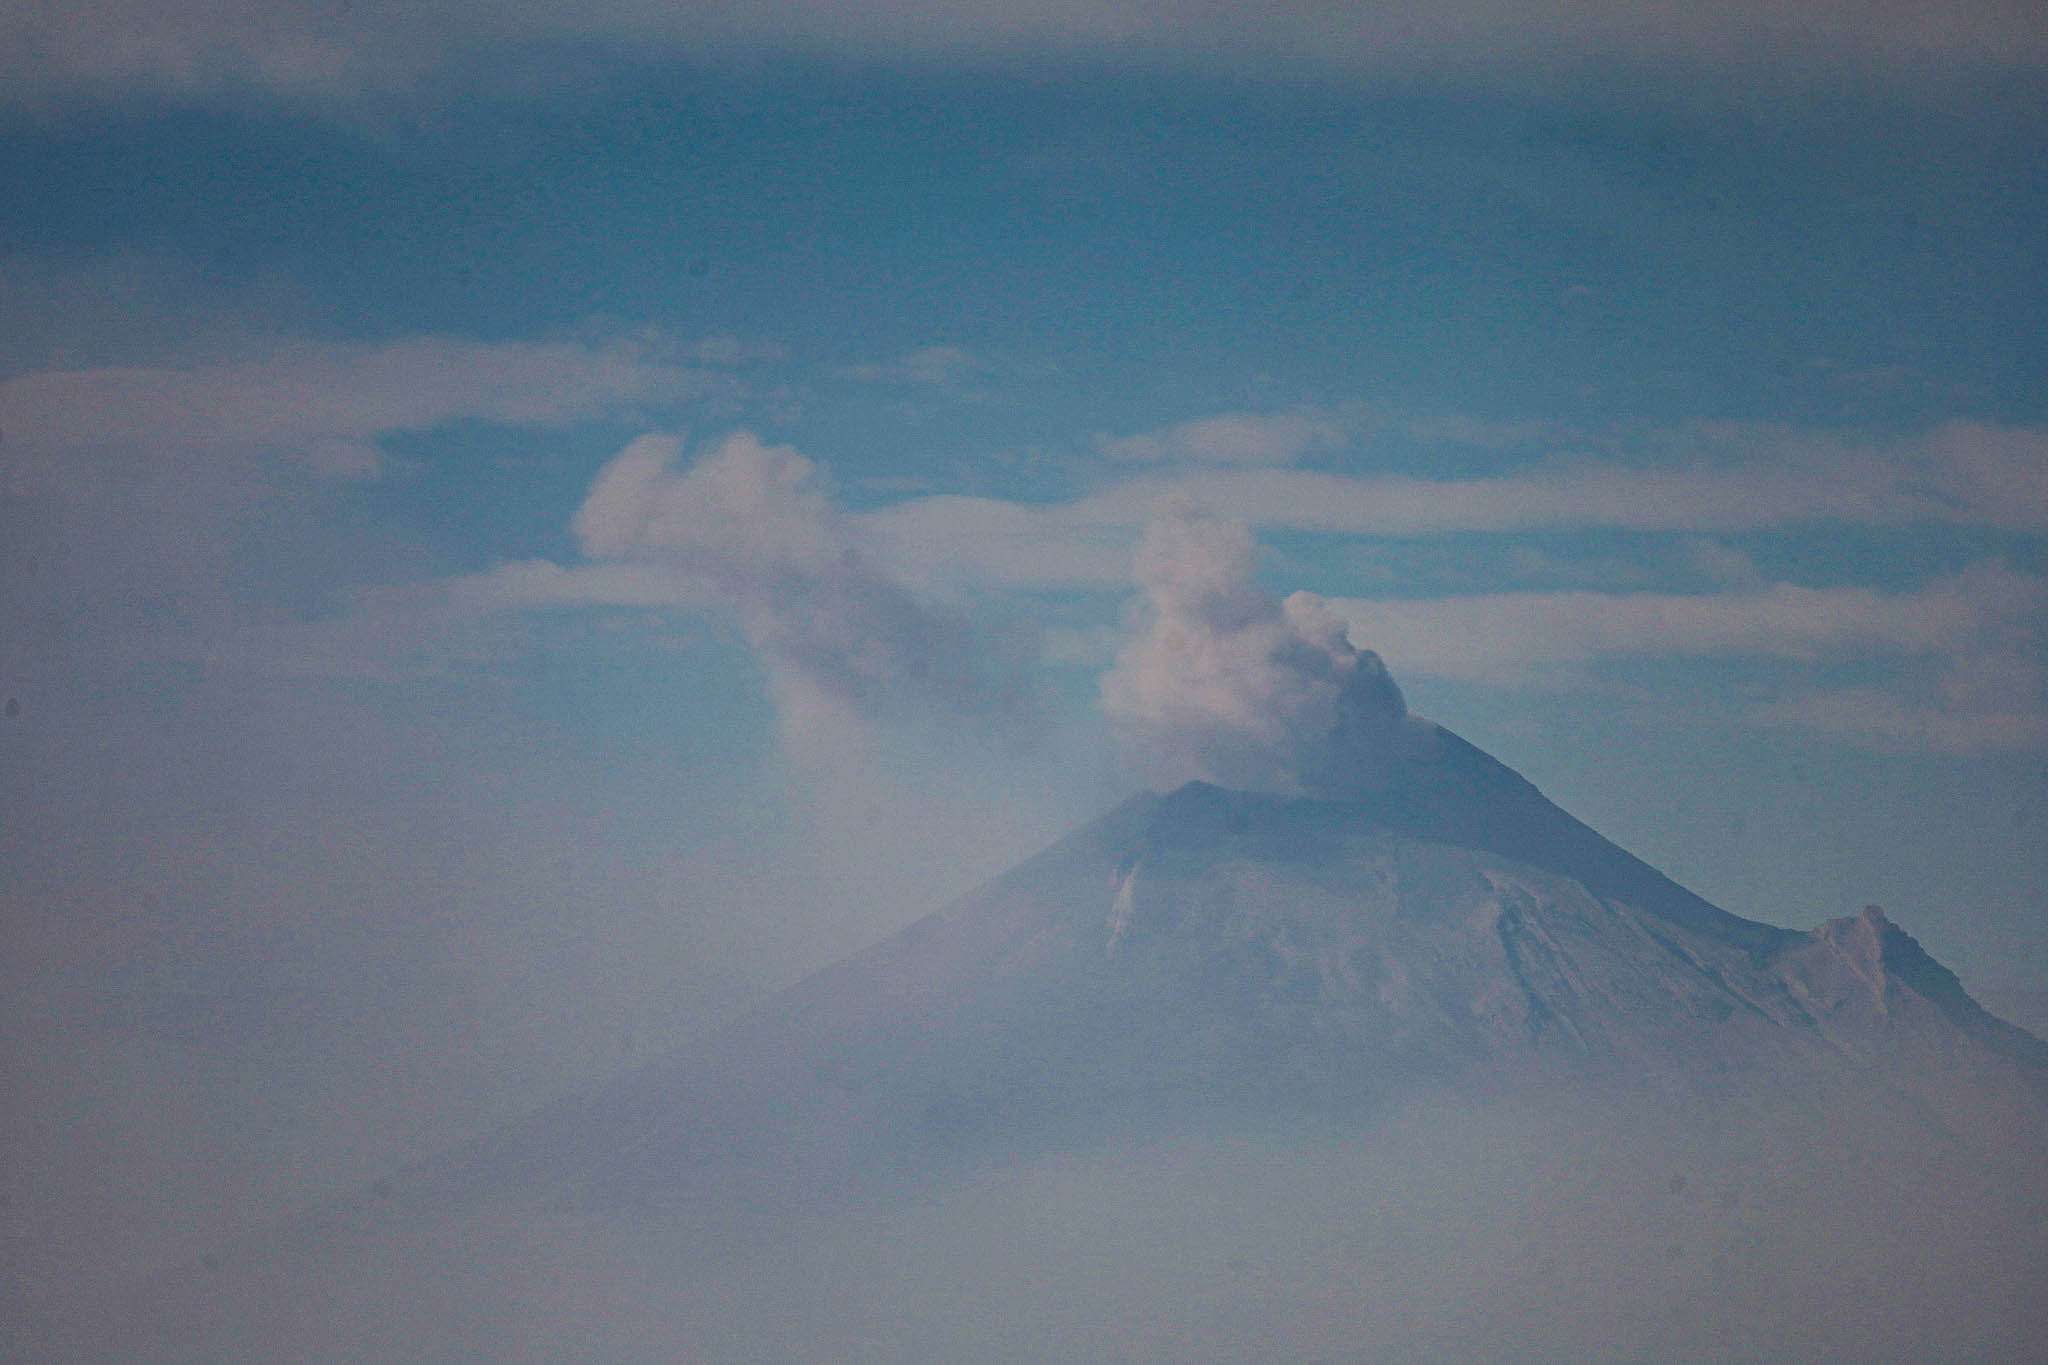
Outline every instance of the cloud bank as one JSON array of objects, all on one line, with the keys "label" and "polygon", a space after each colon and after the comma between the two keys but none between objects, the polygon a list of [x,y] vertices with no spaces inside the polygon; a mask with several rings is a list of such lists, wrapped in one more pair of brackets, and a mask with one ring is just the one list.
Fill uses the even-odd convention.
[{"label": "cloud bank", "polygon": [[1829,522],[1884,526],[1931,523],[2037,530],[2048,526],[2048,429],[1956,422],[1892,445],[1861,447],[1807,433],[1769,428],[1676,430],[1661,437],[1678,445],[1681,459],[1650,468],[1587,458],[1551,460],[1492,477],[1431,480],[1402,474],[1349,475],[1297,469],[1213,469],[1125,481],[1080,501],[1070,509],[1077,520],[1140,524],[1159,497],[1176,493],[1231,510],[1255,526],[1356,534],[1402,535],[1604,526],[1637,531],[1710,532]]},{"label": "cloud bank", "polygon": [[1849,650],[1901,657],[1963,652],[2016,643],[2011,637],[2048,601],[2048,588],[2039,580],[1986,563],[1907,593],[1886,593],[1855,587],[1810,588],[1781,582],[1745,591],[1702,595],[1579,591],[1509,593],[1399,600],[1334,599],[1329,607],[1353,626],[1369,632],[1388,657],[1403,667],[1440,676],[1498,683],[1525,681],[1545,669],[1626,657],[1746,656],[1808,661]]},{"label": "cloud bank", "polygon": [[1799,673],[1853,661],[1883,668],[1887,686],[1813,687],[1787,681],[1783,697],[1749,707],[1750,718],[1763,724],[1821,731],[1881,751],[1969,754],[2030,749],[2048,742],[2048,675],[2040,661],[2040,635],[2048,583],[1985,562],[1908,592],[1887,593],[1854,587],[1810,588],[1783,582],[1703,595],[1577,591],[1509,593],[1403,600],[1333,599],[1328,608],[1371,638],[1403,672],[1499,687],[1586,687],[1602,666],[1633,658],[1740,658],[1775,661]]},{"label": "cloud bank", "polygon": [[8,441],[29,463],[15,463],[16,477],[26,477],[35,463],[74,465],[80,451],[145,452],[154,458],[285,454],[299,457],[312,471],[335,479],[373,477],[382,467],[377,441],[393,433],[426,431],[464,418],[513,425],[560,426],[688,400],[712,387],[713,378],[627,343],[491,343],[441,337],[412,337],[377,345],[279,341],[260,359],[208,363],[45,370],[0,381],[0,413],[5,413]]},{"label": "cloud bank", "polygon": [[1151,620],[1143,632],[1124,647],[1102,684],[1103,705],[1136,768],[1161,786],[1199,778],[1234,787],[1343,797],[1370,791],[1419,730],[1378,656],[1351,646],[1343,621],[1320,597],[1302,591],[1276,602],[1254,582],[1256,544],[1243,524],[1218,520],[1185,502],[1163,504],[1138,545],[1134,569]]}]

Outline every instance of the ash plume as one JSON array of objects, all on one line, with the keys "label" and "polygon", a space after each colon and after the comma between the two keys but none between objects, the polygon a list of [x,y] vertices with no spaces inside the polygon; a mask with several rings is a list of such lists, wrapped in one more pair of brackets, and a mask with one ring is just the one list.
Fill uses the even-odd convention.
[{"label": "ash plume", "polygon": [[672,468],[683,442],[673,435],[649,435],[632,442],[603,469],[572,524],[586,556],[595,561],[650,561],[680,571],[731,613],[770,673],[785,731],[800,734],[845,718],[864,719],[905,706],[931,706],[1004,727],[1021,719],[1029,709],[1024,687],[990,660],[986,644],[963,616],[925,604],[885,573],[853,522],[837,511],[818,466],[792,447],[767,445],[745,431],[734,433],[681,473]]},{"label": "ash plume", "polygon": [[1222,520],[1182,500],[1158,507],[1136,551],[1135,574],[1149,619],[1143,631],[1125,645],[1102,685],[1103,704],[1132,764],[1145,778],[1165,787],[1198,777],[1229,787],[1344,798],[1376,788],[1392,764],[1426,740],[1429,724],[1408,712],[1400,690],[1376,654],[1351,644],[1344,621],[1317,595],[1301,591],[1277,601],[1255,582],[1256,543],[1243,523]]}]

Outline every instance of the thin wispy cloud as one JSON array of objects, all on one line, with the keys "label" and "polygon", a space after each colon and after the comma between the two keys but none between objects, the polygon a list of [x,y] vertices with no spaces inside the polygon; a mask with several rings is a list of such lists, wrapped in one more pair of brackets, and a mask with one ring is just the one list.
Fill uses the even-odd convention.
[{"label": "thin wispy cloud", "polygon": [[2048,526],[2048,429],[1959,423],[1886,447],[1859,450],[1760,432],[1743,459],[1697,460],[1645,467],[1592,458],[1552,460],[1499,476],[1436,480],[1401,474],[1359,476],[1295,469],[1217,470],[1125,481],[1080,501],[1070,509],[1075,520],[1137,525],[1156,498],[1174,492],[1231,510],[1259,528],[1386,536],[1606,527],[1654,532],[1721,532],[1822,522],[1893,526],[1919,521],[2032,529]]},{"label": "thin wispy cloud", "polygon": [[1456,533],[1601,530],[1701,535],[1833,524],[1889,528],[1924,523],[2034,531],[2048,526],[2048,428],[1959,422],[1886,444],[1855,445],[1834,437],[1776,429],[1665,433],[1660,442],[1711,444],[1716,456],[1645,465],[1588,457],[1544,460],[1498,475],[1458,479],[1281,468],[1182,468],[1120,479],[1069,503],[1027,504],[953,495],[907,501],[868,516],[877,535],[918,576],[979,576],[1023,586],[1042,571],[1044,586],[1114,585],[1122,575],[1106,545],[1131,542],[1161,499],[1178,497],[1225,510],[1260,531],[1305,531],[1341,535],[1410,538]]},{"label": "thin wispy cloud", "polygon": [[1936,12],[1904,0],[1730,0],[1650,11],[1622,0],[1504,7],[1481,0],[1430,6],[1404,0],[1333,8],[1298,0],[1246,12],[1207,0],[1168,0],[1135,8],[1099,0],[1025,9],[984,0],[900,0],[851,8],[808,0],[721,0],[661,7],[631,0],[571,8],[556,0],[520,0],[484,9],[432,0],[401,11],[305,3],[96,0],[58,7],[15,7],[0,27],[0,81],[19,103],[140,94],[210,98],[253,89],[302,100],[332,102],[416,88],[452,71],[483,84],[510,54],[575,51],[633,61],[824,53],[890,63],[942,59],[988,63],[1062,56],[1168,68],[1389,75],[1556,71],[1619,63],[1669,69],[1744,70],[2011,68],[2039,65],[2048,46],[2043,27],[2026,6],[1983,0]]},{"label": "thin wispy cloud", "polygon": [[848,367],[841,372],[843,378],[867,382],[886,382],[930,386],[944,386],[956,383],[963,377],[981,368],[981,363],[967,351],[951,345],[933,345],[918,349],[886,362],[862,364]]},{"label": "thin wispy cloud", "polygon": [[1912,591],[1887,593],[1858,587],[1813,588],[1784,583],[1726,593],[1523,592],[1399,600],[1332,599],[1330,605],[1398,669],[1506,685],[1523,684],[1606,660],[1665,657],[1752,657],[1807,661],[1857,652],[1891,657],[1970,653],[2024,630],[2048,601],[2048,583],[1992,565],[1984,565]]},{"label": "thin wispy cloud", "polygon": [[492,343],[424,336],[373,345],[283,341],[262,358],[185,366],[165,365],[37,371],[0,382],[0,407],[20,478],[43,464],[74,461],[81,450],[161,457],[277,455],[295,458],[317,473],[339,478],[373,477],[383,465],[377,442],[392,434],[428,431],[465,418],[513,426],[559,426],[680,403],[703,393],[717,381],[697,370],[649,355],[637,343]]},{"label": "thin wispy cloud", "polygon": [[[1356,639],[1370,641],[1400,673],[1508,689],[1599,690],[1604,669],[1644,660],[1750,660],[1779,666],[1781,676],[1757,701],[1754,683],[1737,711],[1753,725],[1800,728],[1879,752],[1963,755],[2036,749],[2048,742],[2048,675],[2039,661],[2048,582],[1986,563],[1908,591],[1886,592],[1850,587],[1813,588],[1781,583],[1718,593],[1525,592],[1411,600],[1332,600]],[[1878,677],[1854,687],[1829,686],[1814,680],[1846,665]]]},{"label": "thin wispy cloud", "polygon": [[[2048,745],[2048,715],[2040,667],[2028,659],[2006,658],[1987,661],[2013,675],[2015,696],[1995,701],[1958,694],[1959,688],[1937,686],[1921,697],[1903,697],[1894,689],[1871,687],[1817,690],[1750,708],[1748,718],[1763,726],[1796,728],[1826,734],[1865,749],[1888,754],[1939,754],[1958,757],[2037,750]],[[1964,671],[1973,671],[1988,662],[1972,660]]]},{"label": "thin wispy cloud", "polygon": [[[376,563],[377,550],[348,550],[326,519],[391,469],[391,438],[433,432],[461,422],[552,431],[672,410],[731,384],[677,358],[679,347],[651,334],[519,343],[427,336],[363,343],[314,342],[252,327],[214,338],[203,356],[179,358],[175,333],[153,347],[171,354],[148,364],[31,370],[0,382],[0,501],[6,502],[17,557],[0,598],[0,633],[22,645],[9,682],[46,706],[68,705],[54,681],[66,671],[150,680],[145,691],[179,691],[205,675],[259,688],[280,674],[412,678],[480,673],[505,645],[483,628],[478,588],[452,594],[437,584],[405,584]],[[341,619],[307,619],[276,600],[278,581],[342,596],[355,604]],[[355,583],[396,579],[400,587],[349,597]]]}]

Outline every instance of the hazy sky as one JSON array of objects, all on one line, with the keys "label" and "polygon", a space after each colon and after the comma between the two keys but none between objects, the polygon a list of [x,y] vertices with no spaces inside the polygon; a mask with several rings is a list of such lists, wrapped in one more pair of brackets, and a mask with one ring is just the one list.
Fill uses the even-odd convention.
[{"label": "hazy sky", "polygon": [[2048,384],[2048,27],[2032,4],[1795,4],[1440,6],[1061,3],[1027,17],[983,0],[877,4],[139,4],[15,6],[0,26],[0,957],[0,1215],[16,1274],[106,1273],[379,1171],[694,1033],[791,978],[933,908],[1158,774],[1121,757],[1102,679],[1156,627],[1132,574],[1138,538],[1158,517],[1209,517],[1268,603],[1303,588],[1385,661],[1412,709],[1465,733],[1607,834],[1735,912],[1802,928],[1874,901],[1999,1004],[2048,989]]}]

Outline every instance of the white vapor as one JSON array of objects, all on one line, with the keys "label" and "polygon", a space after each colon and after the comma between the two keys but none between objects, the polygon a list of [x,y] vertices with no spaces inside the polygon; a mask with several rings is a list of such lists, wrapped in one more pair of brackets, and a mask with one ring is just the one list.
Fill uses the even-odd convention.
[{"label": "white vapor", "polygon": [[1376,654],[1352,646],[1343,620],[1319,596],[1301,591],[1277,602],[1254,582],[1255,541],[1243,523],[1220,521],[1185,502],[1163,503],[1138,546],[1134,568],[1151,616],[1144,632],[1124,646],[1102,684],[1103,704],[1135,767],[1161,786],[1198,778],[1234,787],[1342,797],[1370,790],[1393,761],[1426,733],[1425,724],[1409,715],[1401,694]]},{"label": "white vapor", "polygon": [[683,445],[679,437],[655,434],[634,440],[601,471],[576,516],[572,527],[587,557],[600,561],[640,561],[663,566],[730,610],[769,673],[786,734],[801,735],[835,719],[870,717],[902,704],[931,703],[958,713],[1013,722],[1027,709],[1026,691],[1012,671],[993,668],[984,643],[962,617],[924,605],[881,570],[858,525],[833,507],[816,465],[793,448],[763,445],[751,432],[737,432],[680,474],[671,468]]}]

